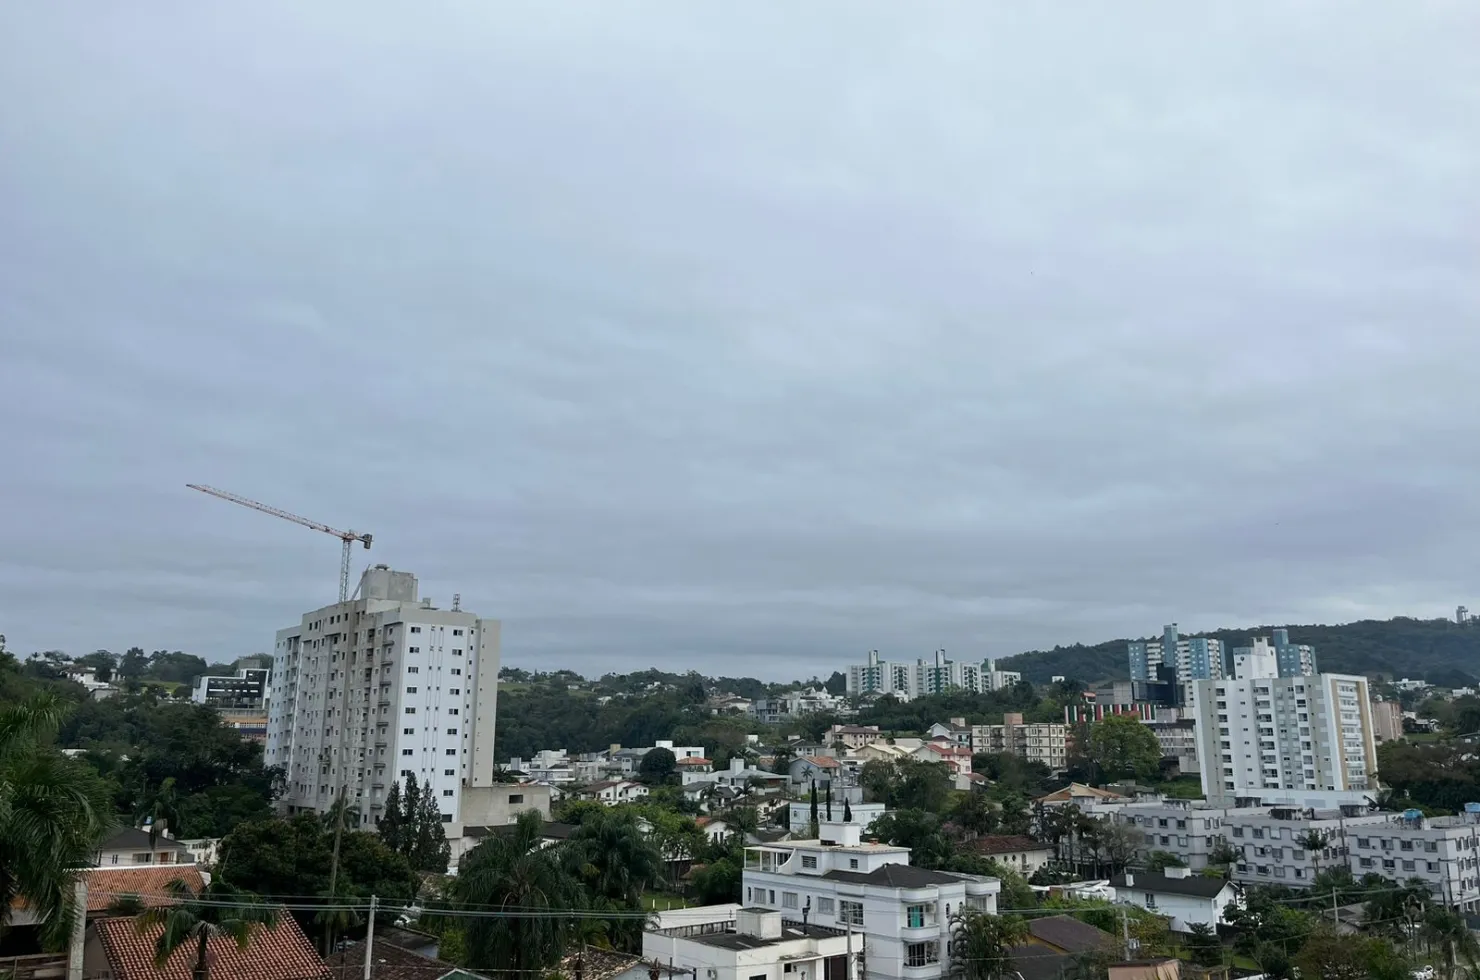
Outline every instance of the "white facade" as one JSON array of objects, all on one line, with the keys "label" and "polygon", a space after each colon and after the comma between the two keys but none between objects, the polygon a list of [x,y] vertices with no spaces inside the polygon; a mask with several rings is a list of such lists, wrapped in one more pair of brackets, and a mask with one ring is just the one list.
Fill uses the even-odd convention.
[{"label": "white facade", "polygon": [[1264,815],[1269,811],[1266,807],[1235,808],[1210,806],[1203,801],[1165,799],[1155,802],[1126,804],[1112,816],[1116,822],[1133,827],[1142,835],[1142,842],[1137,851],[1137,858],[1144,862],[1153,851],[1161,851],[1174,855],[1194,871],[1205,870],[1219,841],[1229,839],[1224,820],[1230,815]]},{"label": "white facade", "polygon": [[582,797],[597,800],[607,806],[615,806],[623,803],[634,802],[648,796],[648,787],[638,782],[626,780],[612,780],[589,785],[582,794]]},{"label": "white facade", "polygon": [[[847,807],[852,820],[846,822],[857,826],[865,834],[876,820],[887,812],[885,803],[876,802],[870,803],[850,802]],[[790,801],[788,805],[788,827],[805,832],[810,822],[810,800]],[[843,803],[835,800],[832,807],[834,822],[843,824]],[[827,821],[825,801],[819,799],[819,821]]]},{"label": "white facade", "polygon": [[877,651],[871,651],[865,663],[848,666],[846,694],[850,697],[869,695],[892,695],[900,700],[957,690],[978,693],[994,691],[1009,687],[1021,680],[1020,672],[997,670],[994,660],[988,659],[979,662],[947,660],[943,651],[937,651],[930,660],[920,658],[913,662],[882,660]]},{"label": "white facade", "polygon": [[1480,813],[1469,812],[1460,816],[1429,818],[1412,815],[1384,814],[1381,822],[1365,825],[1347,834],[1350,867],[1354,877],[1375,873],[1404,884],[1411,878],[1423,879],[1436,899],[1470,912],[1480,907]]},{"label": "white facade", "polygon": [[812,924],[852,929],[862,944],[869,977],[903,980],[938,978],[950,971],[950,915],[964,907],[975,907],[995,915],[1001,882],[994,878],[921,869],[909,866],[909,848],[861,843],[858,827],[824,822],[820,840],[792,841],[747,848],[743,877],[744,899],[748,906],[777,910],[786,918],[806,911]]},{"label": "white facade", "polygon": [[[1197,729],[1197,751],[1204,792],[1211,803],[1226,805],[1237,799],[1267,797],[1270,791],[1287,791],[1293,800],[1315,806],[1330,805],[1346,794],[1356,799],[1377,789],[1375,744],[1367,678],[1353,675],[1322,674],[1284,677],[1259,676],[1195,682],[1192,710]],[[1263,660],[1250,665],[1256,672]]]},{"label": "white facade", "polygon": [[[845,930],[801,921],[800,917],[762,908],[740,908],[732,905],[685,909],[665,914],[643,934],[643,959],[668,966],[697,980],[842,980],[857,973],[844,968],[852,944]],[[856,965],[856,948],[851,951]]]},{"label": "white facade", "polygon": [[[1348,865],[1350,840],[1366,826],[1384,822],[1384,816],[1354,805],[1332,810],[1273,807],[1251,812],[1230,813],[1223,821],[1229,841],[1240,856],[1233,866],[1232,880],[1242,883],[1275,884],[1298,888],[1309,887],[1321,869]],[[1326,837],[1326,846],[1317,852],[1309,851],[1302,840],[1312,830]]]},{"label": "white facade", "polygon": [[974,725],[971,729],[971,748],[974,753],[1005,753],[1017,755],[1028,761],[1042,763],[1052,772],[1060,771],[1067,766],[1068,725],[1060,723],[1039,723],[1025,724],[1022,713],[1005,713],[1003,725]]},{"label": "white facade", "polygon": [[1176,932],[1191,933],[1191,925],[1199,923],[1214,928],[1227,924],[1226,912],[1239,903],[1239,889],[1231,883],[1222,879],[1194,875],[1188,868],[1166,868],[1165,873],[1129,872],[1112,880],[1116,903],[1134,905],[1170,919],[1169,928]]},{"label": "white facade", "polygon": [[379,565],[363,573],[357,599],[308,612],[298,626],[278,631],[274,654],[273,692],[269,708],[266,763],[286,768],[286,786],[282,802],[290,812],[328,812],[343,788],[355,822],[363,826],[378,822],[389,786],[411,774],[436,797],[445,823],[457,820],[462,788],[493,786],[493,755],[501,624],[464,611],[439,610],[419,599],[416,576]]}]

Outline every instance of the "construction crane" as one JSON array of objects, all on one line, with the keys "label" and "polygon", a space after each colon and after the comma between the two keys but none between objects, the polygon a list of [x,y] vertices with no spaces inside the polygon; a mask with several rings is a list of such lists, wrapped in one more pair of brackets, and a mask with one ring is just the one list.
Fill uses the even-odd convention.
[{"label": "construction crane", "polygon": [[359,540],[367,551],[371,546],[373,535],[340,530],[229,492],[203,485],[187,484],[189,488],[337,537],[342,541],[342,552],[339,582],[339,603],[348,600],[352,545]]}]

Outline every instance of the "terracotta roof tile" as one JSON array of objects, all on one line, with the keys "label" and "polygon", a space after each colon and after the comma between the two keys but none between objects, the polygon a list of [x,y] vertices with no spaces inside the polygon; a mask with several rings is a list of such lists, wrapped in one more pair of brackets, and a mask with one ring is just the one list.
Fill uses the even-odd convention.
[{"label": "terracotta roof tile", "polygon": [[205,885],[200,872],[195,865],[143,865],[139,866],[98,868],[85,872],[88,888],[88,912],[106,910],[115,899],[125,896],[137,896],[146,907],[172,902],[167,888],[173,880],[181,880],[193,891],[199,892]]},{"label": "terracotta roof tile", "polygon": [[[377,940],[372,947],[371,980],[436,980],[460,969],[454,964],[438,959],[427,957],[391,944]],[[346,968],[350,968],[350,975],[357,980],[362,976],[365,951],[364,942],[357,942],[331,955],[325,960],[326,966],[338,976],[343,976]]]},{"label": "terracotta roof tile", "polygon": [[[241,950],[229,937],[213,936],[208,943],[212,980],[332,980],[331,972],[317,954],[291,915],[283,911],[275,928],[256,930],[247,950]],[[92,927],[100,943],[109,969],[116,980],[190,980],[194,962],[194,944],[176,951],[161,969],[153,965],[154,950],[160,927],[139,933],[132,917],[101,919]]]},{"label": "terracotta roof tile", "polygon": [[800,756],[797,761],[804,761],[822,768],[841,768],[841,764],[837,760],[830,757],[820,756]]}]

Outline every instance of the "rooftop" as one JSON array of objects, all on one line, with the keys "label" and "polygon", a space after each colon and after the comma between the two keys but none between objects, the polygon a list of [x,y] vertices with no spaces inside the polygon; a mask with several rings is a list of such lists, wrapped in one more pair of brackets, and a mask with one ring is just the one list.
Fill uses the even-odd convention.
[{"label": "rooftop", "polygon": [[1228,881],[1220,877],[1216,878],[1193,873],[1183,877],[1171,877],[1158,873],[1136,871],[1131,874],[1132,881],[1128,883],[1124,874],[1113,877],[1110,881],[1111,886],[1117,889],[1132,889],[1164,894],[1173,894],[1210,899],[1215,897],[1228,887],[1232,887]]},{"label": "rooftop", "polygon": [[[371,980],[437,980],[461,969],[454,964],[424,956],[382,940],[377,936],[371,950]],[[334,953],[324,963],[338,974],[350,967],[355,977],[362,976],[365,953],[365,943],[357,942]]]},{"label": "rooftop", "polygon": [[[783,920],[781,927],[781,935],[775,938],[767,938],[735,932],[717,932],[700,934],[688,937],[691,941],[718,948],[736,951],[754,950],[804,939],[816,939],[836,937],[845,934],[834,928]],[[756,911],[766,912],[771,910],[760,909]]]},{"label": "rooftop", "polygon": [[1091,798],[1109,801],[1129,800],[1130,798],[1114,792],[1078,783],[1071,783],[1070,785],[1054,792],[1038,797],[1035,802],[1048,803],[1069,802],[1076,799]]},{"label": "rooftop", "polygon": [[[283,911],[275,928],[255,930],[249,949],[243,950],[228,936],[213,936],[208,940],[211,980],[333,980],[333,974],[317,954],[291,915]],[[188,943],[173,954],[163,967],[154,967],[155,945],[163,926],[156,926],[141,933],[132,917],[103,918],[92,926],[114,980],[191,980],[195,961],[195,943]]]},{"label": "rooftop", "polygon": [[862,872],[835,870],[822,874],[823,879],[861,884],[869,884],[893,888],[918,888],[944,884],[955,884],[965,880],[971,880],[972,876],[925,869],[903,864],[887,864],[869,872]]},{"label": "rooftop", "polygon": [[979,854],[987,856],[998,854],[1015,853],[1027,851],[1042,851],[1053,850],[1052,845],[1021,835],[992,835],[975,838],[964,846]]},{"label": "rooftop", "polygon": [[137,896],[145,907],[174,903],[174,898],[167,892],[171,881],[181,880],[193,891],[199,892],[205,885],[199,870],[194,864],[171,865],[163,864],[98,868],[86,872],[88,912],[105,910],[117,899],[127,896]]},{"label": "rooftop", "polygon": [[100,844],[98,851],[127,850],[174,850],[181,851],[186,850],[179,842],[161,833],[151,846],[148,831],[130,827],[126,827],[119,830]]},{"label": "rooftop", "polygon": [[1113,946],[1115,938],[1102,930],[1067,915],[1056,915],[1030,919],[1028,926],[1030,934],[1036,939],[1069,953],[1091,952]]}]

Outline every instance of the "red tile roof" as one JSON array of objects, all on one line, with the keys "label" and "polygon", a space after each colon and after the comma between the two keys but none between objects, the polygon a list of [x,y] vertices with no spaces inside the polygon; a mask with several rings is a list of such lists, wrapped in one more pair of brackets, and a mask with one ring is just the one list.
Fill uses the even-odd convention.
[{"label": "red tile roof", "polygon": [[689,765],[712,765],[711,760],[703,757],[688,757],[676,760],[676,765],[680,766]]},{"label": "red tile roof", "polygon": [[1051,845],[1026,836],[1016,835],[995,835],[980,837],[964,845],[979,854],[988,855],[1034,851],[1053,850]]},{"label": "red tile roof", "polygon": [[173,880],[181,880],[193,891],[199,892],[205,885],[197,866],[191,864],[181,865],[148,865],[121,867],[95,868],[85,873],[88,889],[88,912],[105,911],[115,899],[125,896],[137,896],[146,907],[173,902],[167,889]]},{"label": "red tile roof", "polygon": [[798,761],[804,761],[822,768],[841,768],[841,764],[837,760],[830,757],[820,756],[801,756]]},{"label": "red tile roof", "polygon": [[[211,980],[333,980],[332,973],[319,957],[291,915],[282,911],[275,929],[256,929],[247,950],[241,950],[229,937],[215,936],[208,941]],[[132,917],[101,919],[93,927],[114,980],[190,980],[195,960],[193,943],[175,952],[162,968],[155,968],[153,961],[155,944],[162,927],[157,927],[140,934]]]}]

